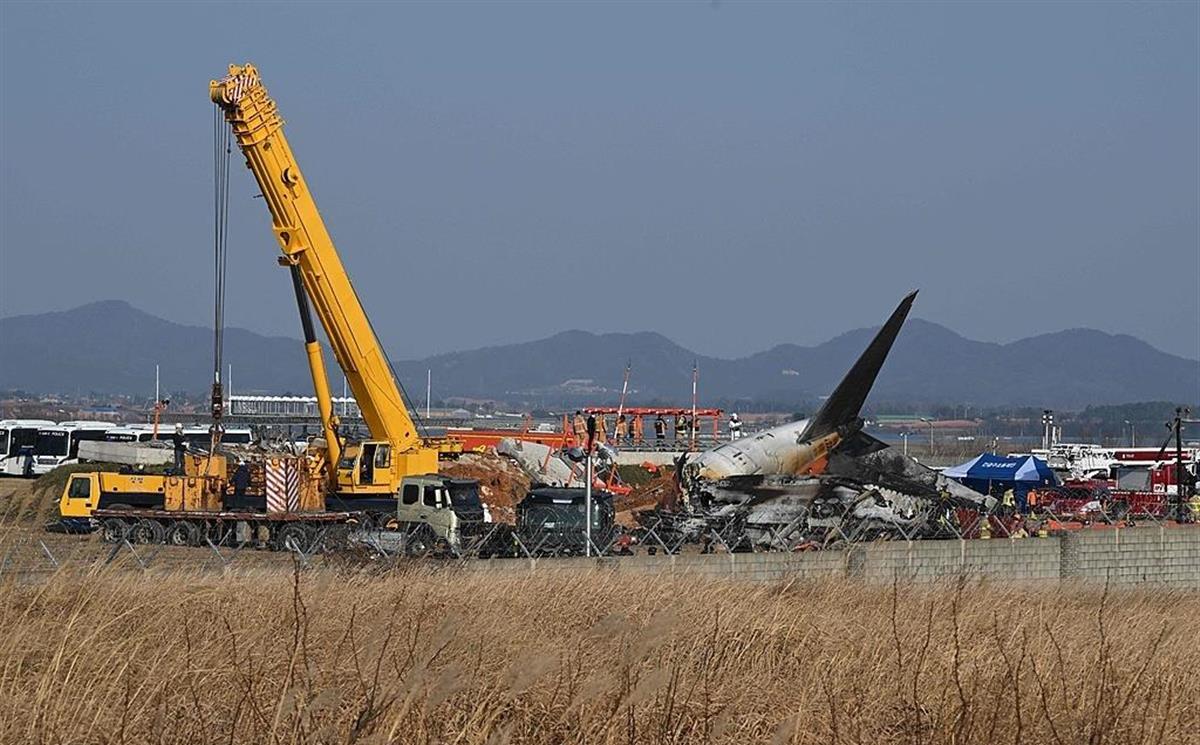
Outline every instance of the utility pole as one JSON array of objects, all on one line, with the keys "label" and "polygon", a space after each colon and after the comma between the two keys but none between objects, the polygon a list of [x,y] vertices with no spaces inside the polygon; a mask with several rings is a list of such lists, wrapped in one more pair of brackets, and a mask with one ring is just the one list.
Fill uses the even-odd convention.
[{"label": "utility pole", "polygon": [[[1189,475],[1183,461],[1182,430],[1185,424],[1193,424],[1200,421],[1188,418],[1191,409],[1185,407],[1177,407],[1172,425],[1175,442],[1175,447],[1176,515],[1176,519],[1181,522],[1195,519],[1195,515],[1191,514],[1192,505],[1191,498],[1194,487],[1194,477]],[[1200,465],[1196,465],[1197,473],[1200,474]]]},{"label": "utility pole", "polygon": [[1130,447],[1136,447],[1135,425],[1133,421],[1128,420],[1124,420],[1124,423],[1130,427]]},{"label": "utility pole", "polygon": [[[631,360],[629,360],[624,371],[622,387],[617,412],[617,422],[620,422],[622,415],[623,417],[631,369]],[[631,426],[631,421],[626,421],[626,435],[629,439],[628,441],[632,444]],[[617,447],[621,447],[624,443],[617,442]]]},{"label": "utility pole", "polygon": [[596,431],[596,420],[595,415],[589,415],[586,426],[587,432],[585,478],[585,510],[586,514],[585,521],[585,555],[589,557],[592,555],[592,499],[593,465],[592,453]]},{"label": "utility pole", "polygon": [[697,424],[696,420],[697,412],[698,365],[698,361],[694,361],[692,381],[692,414],[690,424],[690,446],[689,450],[694,451],[696,447]]},{"label": "utility pole", "polygon": [[430,419],[431,409],[431,367],[427,371],[427,385],[426,408],[426,412],[425,417],[427,421]]}]

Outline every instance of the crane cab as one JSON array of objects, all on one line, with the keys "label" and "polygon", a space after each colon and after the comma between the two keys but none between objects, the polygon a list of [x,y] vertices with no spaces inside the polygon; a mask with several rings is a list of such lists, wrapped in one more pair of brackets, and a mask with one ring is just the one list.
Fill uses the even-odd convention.
[{"label": "crane cab", "polygon": [[353,495],[393,495],[396,491],[396,487],[406,476],[437,473],[437,451],[429,448],[418,448],[398,453],[388,441],[347,442],[337,465],[336,484],[338,493]]}]

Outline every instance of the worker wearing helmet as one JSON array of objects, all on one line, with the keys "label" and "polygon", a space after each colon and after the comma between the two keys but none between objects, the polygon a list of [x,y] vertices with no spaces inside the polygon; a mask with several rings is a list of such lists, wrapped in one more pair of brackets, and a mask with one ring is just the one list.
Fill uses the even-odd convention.
[{"label": "worker wearing helmet", "polygon": [[737,440],[741,438],[742,434],[742,423],[737,413],[735,412],[731,414],[729,422],[729,429],[731,440]]},{"label": "worker wearing helmet", "polygon": [[181,423],[177,423],[171,437],[174,453],[174,470],[176,474],[184,474],[184,456],[187,449],[187,443],[183,433],[183,427]]}]

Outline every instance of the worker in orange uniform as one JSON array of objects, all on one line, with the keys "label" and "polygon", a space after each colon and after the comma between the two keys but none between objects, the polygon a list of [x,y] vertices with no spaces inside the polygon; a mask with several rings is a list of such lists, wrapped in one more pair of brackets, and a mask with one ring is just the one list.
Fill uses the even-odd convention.
[{"label": "worker in orange uniform", "polygon": [[604,445],[607,441],[607,431],[606,416],[601,415],[596,418],[597,424],[596,442]]},{"label": "worker in orange uniform", "polygon": [[629,431],[626,417],[623,413],[618,416],[615,427],[615,434],[616,442],[618,445],[627,443]]},{"label": "worker in orange uniform", "polygon": [[644,439],[644,426],[642,417],[638,415],[632,416],[631,427],[631,442],[637,444],[643,443]]},{"label": "worker in orange uniform", "polygon": [[576,444],[581,447],[585,447],[587,440],[586,420],[581,411],[577,410],[574,414],[573,419],[573,431]]}]

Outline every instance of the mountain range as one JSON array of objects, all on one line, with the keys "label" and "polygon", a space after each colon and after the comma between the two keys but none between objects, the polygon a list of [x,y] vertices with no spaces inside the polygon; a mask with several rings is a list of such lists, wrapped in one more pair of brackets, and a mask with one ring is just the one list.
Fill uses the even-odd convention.
[{"label": "mountain range", "polygon": [[[851,330],[815,346],[784,344],[743,358],[723,359],[699,355],[654,332],[596,334],[572,329],[540,340],[394,362],[396,373],[411,392],[424,391],[427,371],[431,371],[435,398],[496,399],[544,406],[616,400],[626,362],[632,365],[630,402],[690,402],[693,363],[699,367],[701,402],[729,404],[735,402],[806,406],[829,392],[869,341],[874,329]],[[937,323],[911,318],[903,329],[873,391],[872,401],[894,403],[969,403],[974,406],[1044,406],[1063,409],[1144,400],[1200,401],[1200,362],[1165,353],[1133,337],[1080,328],[1040,335],[1004,344],[969,340]],[[212,373],[212,329],[172,323],[119,301],[102,301],[66,311],[0,318],[0,389],[18,389],[36,393],[147,393],[153,389],[156,363],[166,391],[206,391]],[[300,340],[266,336],[231,327],[225,333],[224,358],[233,365],[234,392],[311,395],[312,385]]]}]

